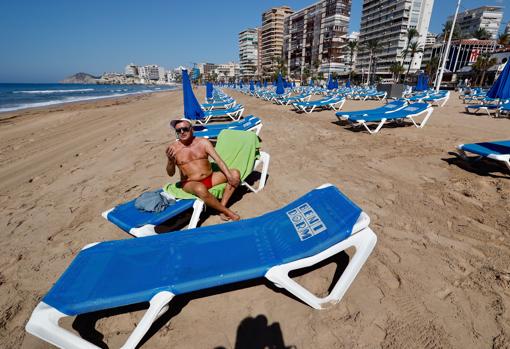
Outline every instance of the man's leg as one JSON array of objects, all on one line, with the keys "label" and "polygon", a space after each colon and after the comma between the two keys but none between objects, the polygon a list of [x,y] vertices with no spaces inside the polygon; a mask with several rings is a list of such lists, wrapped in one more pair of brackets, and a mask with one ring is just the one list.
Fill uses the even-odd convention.
[{"label": "man's leg", "polygon": [[[227,184],[224,192],[222,197],[221,204],[226,207],[228,203],[228,202],[236,188],[228,183],[226,178],[224,174],[221,172],[213,172],[212,183],[213,187],[214,186],[218,184],[227,182]],[[236,169],[229,169],[233,176],[238,180],[240,180],[240,172]]]},{"label": "man's leg", "polygon": [[227,217],[232,220],[238,220],[241,218],[236,214],[232,211],[227,208],[223,205],[211,194],[210,194],[208,190],[204,184],[200,182],[191,181],[186,183],[183,187],[183,190],[196,196],[203,200],[206,205],[215,209]]}]

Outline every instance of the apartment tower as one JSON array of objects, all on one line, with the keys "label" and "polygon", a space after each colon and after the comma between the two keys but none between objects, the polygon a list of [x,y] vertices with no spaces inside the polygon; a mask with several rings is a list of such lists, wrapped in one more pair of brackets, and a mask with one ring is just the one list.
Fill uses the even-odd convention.
[{"label": "apartment tower", "polygon": [[[503,18],[503,8],[499,6],[480,6],[482,7],[467,10],[458,14],[457,23],[459,27],[461,36],[465,38],[469,38],[473,37],[473,33],[482,28],[486,30],[491,35],[490,39],[496,40],[498,34],[499,28]],[[453,16],[449,16],[447,21],[453,21]]]},{"label": "apartment tower", "polygon": [[[421,67],[422,53],[417,54],[413,57],[408,55],[405,62],[402,62],[402,54],[407,45],[407,30],[413,28],[418,31],[419,37],[415,38],[421,48],[425,46],[434,0],[364,0],[363,3],[360,36],[358,44],[359,49],[356,67],[359,73],[367,73],[370,66],[370,70],[380,76],[391,77],[390,66],[396,62],[401,62],[406,70],[411,65],[410,72],[414,72]],[[370,61],[370,52],[365,45],[372,40],[378,43],[378,49],[373,51],[372,63]]]},{"label": "apartment tower", "polygon": [[260,69],[259,74],[268,77],[277,70],[277,66],[276,59],[281,59],[282,55],[284,31],[284,21],[286,17],[293,13],[292,9],[287,6],[271,8],[262,14],[262,23],[260,37],[260,49],[259,53],[260,65]]},{"label": "apartment tower", "polygon": [[317,70],[328,74],[333,72],[340,73],[349,71],[349,60],[346,48],[348,40],[348,31],[351,7],[351,0],[322,0],[290,15],[285,19],[283,56],[287,66],[288,74],[295,78],[301,78],[307,69],[310,73]]},{"label": "apartment tower", "polygon": [[243,31],[239,33],[239,57],[240,65],[239,69],[240,73],[240,77],[244,79],[252,79],[257,73],[259,37],[259,28],[251,28]]}]

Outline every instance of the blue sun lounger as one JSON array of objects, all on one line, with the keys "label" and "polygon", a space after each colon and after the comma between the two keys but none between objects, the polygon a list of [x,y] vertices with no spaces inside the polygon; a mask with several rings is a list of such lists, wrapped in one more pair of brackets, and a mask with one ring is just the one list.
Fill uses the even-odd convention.
[{"label": "blue sun lounger", "polygon": [[223,101],[212,103],[205,103],[201,104],[201,106],[204,111],[220,109],[229,109],[235,106],[236,102],[235,100],[231,99]]},{"label": "blue sun lounger", "polygon": [[258,136],[263,125],[261,119],[252,115],[245,117],[239,121],[235,121],[225,124],[214,124],[200,125],[194,126],[194,136],[201,137],[211,139],[216,139],[222,130],[226,129],[230,129],[244,131],[254,131]]},{"label": "blue sun lounger", "polygon": [[[56,346],[66,348],[97,348],[90,343],[59,325],[60,318],[148,302],[150,306],[122,348],[135,348],[154,322],[168,310],[170,301],[176,296],[219,286],[266,277],[278,287],[283,288],[313,308],[318,309],[330,306],[340,301],[374,248],[377,238],[369,226],[369,217],[334,186],[324,185],[282,208],[258,217],[234,222],[136,239],[110,241],[86,245],[34,310],[26,326],[28,332]],[[355,254],[351,257],[348,265],[329,295],[323,298],[317,297],[288,276],[290,271],[312,266],[351,247],[355,247]]]},{"label": "blue sun lounger", "polygon": [[465,144],[459,145],[457,148],[461,157],[466,160],[473,161],[467,156],[466,152],[471,153],[478,156],[472,160],[476,161],[483,158],[487,158],[498,161],[503,162],[507,167],[510,171],[510,140],[506,140],[504,141],[498,141],[477,143]]},{"label": "blue sun lounger", "polygon": [[[103,217],[126,232],[136,237],[140,237],[156,235],[156,227],[174,218],[188,209],[193,209],[193,211],[187,229],[196,228],[201,214],[204,208],[204,201],[198,199],[182,199],[177,201],[160,212],[148,212],[139,210],[135,206],[135,199],[119,205],[102,213]],[[270,155],[263,151],[259,151],[259,157],[255,161],[252,170],[260,168],[260,177],[258,185],[256,188],[244,181],[241,184],[256,194],[264,188],[267,178],[270,159]],[[220,134],[216,146],[217,150],[220,143],[230,141],[229,134],[236,133],[240,133],[240,131],[228,130],[224,130],[223,134]],[[250,132],[241,132],[245,134],[244,138],[246,142],[250,142],[257,137]],[[247,145],[241,143],[236,146],[243,147]],[[230,165],[226,159],[226,166]]]},{"label": "blue sun lounger", "polygon": [[333,95],[334,96],[327,97],[323,99],[313,101],[303,102],[298,102],[292,103],[293,107],[298,111],[302,111],[308,114],[319,108],[320,109],[332,109],[336,111],[340,110],[345,102],[345,97],[341,96]]},{"label": "blue sun lounger", "polygon": [[[429,103],[413,103],[400,110],[390,113],[383,113],[375,115],[359,116],[350,117],[348,121],[356,126],[363,125],[370,134],[374,134],[378,132],[387,121],[394,121],[399,122],[408,119],[418,128],[423,128],[432,114],[433,109]],[[422,122],[418,124],[415,119],[415,118],[423,114],[426,114],[422,121]],[[369,123],[375,123],[378,125],[372,130],[367,124]]]},{"label": "blue sun lounger", "polygon": [[206,124],[212,120],[217,119],[225,118],[229,118],[236,121],[240,120],[244,111],[244,105],[238,104],[228,109],[216,109],[212,110],[204,111],[205,116],[203,120],[197,120],[198,123],[202,124]]},{"label": "blue sun lounger", "polygon": [[347,119],[351,117],[359,117],[371,115],[376,115],[390,113],[397,111],[405,107],[408,103],[404,100],[396,100],[381,107],[373,109],[367,110],[350,111],[346,112],[342,111],[335,114],[340,120]]}]

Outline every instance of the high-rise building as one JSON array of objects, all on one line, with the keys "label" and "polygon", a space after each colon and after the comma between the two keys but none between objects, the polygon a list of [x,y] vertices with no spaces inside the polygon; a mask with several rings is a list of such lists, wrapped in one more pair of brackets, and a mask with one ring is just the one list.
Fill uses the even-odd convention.
[{"label": "high-rise building", "polygon": [[261,48],[259,52],[261,62],[260,63],[261,71],[258,73],[265,76],[268,76],[275,72],[277,68],[277,59],[282,59],[282,55],[284,31],[284,19],[293,12],[291,8],[287,6],[271,8],[262,14],[261,39]]},{"label": "high-rise building", "polygon": [[[482,28],[486,30],[491,35],[490,39],[496,39],[503,16],[503,8],[499,6],[480,6],[482,7],[467,10],[458,14],[457,21],[460,31],[460,35],[463,37],[469,38],[473,37],[473,33]],[[448,21],[453,21],[453,15],[448,17]]]},{"label": "high-rise building", "polygon": [[138,70],[140,78],[148,80],[159,80],[160,77],[159,73],[159,69],[158,65],[144,65],[146,66],[142,66],[138,67]]},{"label": "high-rise building", "polygon": [[251,28],[243,31],[239,33],[239,57],[240,61],[239,65],[240,73],[241,78],[245,78],[249,79],[254,77],[257,73],[259,37],[259,30],[256,28]]},{"label": "high-rise building", "polygon": [[351,0],[322,0],[286,17],[284,23],[284,35],[283,56],[287,66],[288,74],[299,79],[307,68],[311,72],[317,68],[320,72],[329,73],[335,72],[340,73],[349,71],[349,64],[348,53],[346,49],[351,6]]},{"label": "high-rise building", "polygon": [[509,21],[506,26],[504,33],[504,34],[509,35],[510,35],[510,21]]},{"label": "high-rise building", "polygon": [[[402,62],[407,71],[410,64],[410,72],[414,72],[421,67],[422,53],[418,53],[413,57],[408,55],[403,63],[402,52],[407,46],[407,31],[412,28],[418,30],[419,36],[415,39],[421,48],[425,46],[434,0],[364,0],[363,4],[357,63],[356,67],[359,72],[374,72],[378,75],[391,76],[390,66],[396,62]],[[373,50],[373,58],[370,60],[370,52],[366,46],[372,39],[379,44],[377,49]]]},{"label": "high-rise building", "polygon": [[239,76],[240,69],[240,65],[238,63],[232,62],[222,64],[218,64],[215,70],[215,72],[217,75],[217,79],[218,81],[227,82],[234,82],[236,77]]}]

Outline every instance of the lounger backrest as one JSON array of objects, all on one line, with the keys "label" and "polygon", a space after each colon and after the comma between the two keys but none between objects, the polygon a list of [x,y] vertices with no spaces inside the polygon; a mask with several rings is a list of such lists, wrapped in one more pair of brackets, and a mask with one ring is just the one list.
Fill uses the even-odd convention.
[{"label": "lounger backrest", "polygon": [[406,107],[401,110],[403,112],[409,114],[413,114],[418,113],[429,108],[429,104],[427,103],[413,103]]}]

